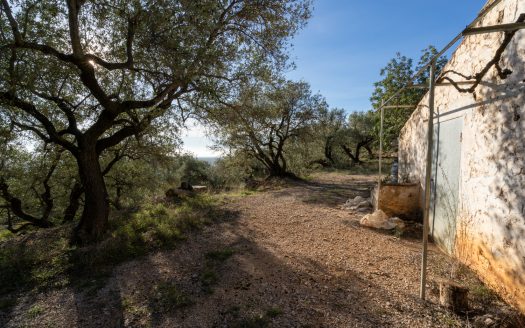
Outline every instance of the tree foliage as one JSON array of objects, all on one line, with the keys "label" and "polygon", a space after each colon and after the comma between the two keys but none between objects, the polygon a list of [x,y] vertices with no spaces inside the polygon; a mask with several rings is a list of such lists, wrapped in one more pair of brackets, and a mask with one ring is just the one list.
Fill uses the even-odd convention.
[{"label": "tree foliage", "polygon": [[337,138],[340,146],[344,152],[350,159],[353,164],[359,164],[361,161],[361,154],[362,148],[366,149],[370,158],[373,156],[372,151],[372,144],[375,139],[375,135],[373,130],[374,126],[374,113],[370,111],[365,111],[363,112],[353,112],[348,115],[346,126],[339,133]]},{"label": "tree foliage", "polygon": [[[375,88],[370,100],[374,109],[378,109],[381,105],[381,101],[386,101],[400,89],[409,83],[414,74],[437,54],[436,47],[430,46],[424,49],[417,65],[414,64],[414,60],[398,53],[395,58],[391,59],[384,68],[381,69],[380,74],[383,79],[373,84]],[[414,110],[410,108],[390,108],[385,110],[384,121],[384,143],[385,149],[389,149],[396,144],[397,139],[402,128]],[[410,88],[401,93],[393,102],[387,105],[417,105],[427,91],[426,89],[418,88]],[[428,85],[429,73],[426,71],[413,82],[416,84],[424,84]],[[436,62],[436,77],[447,62],[446,57],[440,57]],[[379,131],[379,115],[376,114],[375,132],[378,137]]]},{"label": "tree foliage", "polygon": [[287,148],[307,135],[319,112],[327,107],[325,100],[320,95],[311,93],[309,85],[304,82],[283,81],[278,83],[268,83],[260,82],[244,85],[239,93],[238,98],[229,103],[223,102],[214,110],[209,111],[208,120],[215,128],[218,143],[232,152],[242,152],[248,154],[265,167],[269,175],[282,177],[293,175],[289,170],[287,156]]},{"label": "tree foliage", "polygon": [[72,155],[77,166],[85,204],[76,232],[77,241],[88,241],[99,237],[107,228],[110,201],[101,163],[102,157],[129,137],[145,135],[152,124],[164,121],[174,125],[188,114],[190,100],[198,96],[220,94],[230,88],[230,83],[254,71],[261,66],[271,70],[286,66],[286,50],[289,38],[302,26],[309,15],[309,2],[300,0],[276,1],[209,1],[166,0],[150,2],[138,1],[92,1],[72,0],[18,1],[2,0],[0,18],[0,105],[7,119],[20,131],[28,132],[45,144],[56,144]]},{"label": "tree foliage", "polygon": [[309,149],[310,153],[317,148],[320,150],[320,154],[316,154],[317,158],[313,159],[311,163],[317,163],[324,167],[328,167],[336,165],[336,148],[339,143],[338,137],[345,124],[345,113],[343,109],[335,108],[329,108],[325,107],[320,109],[317,118],[317,122],[312,127],[312,134],[315,136],[313,145]]}]

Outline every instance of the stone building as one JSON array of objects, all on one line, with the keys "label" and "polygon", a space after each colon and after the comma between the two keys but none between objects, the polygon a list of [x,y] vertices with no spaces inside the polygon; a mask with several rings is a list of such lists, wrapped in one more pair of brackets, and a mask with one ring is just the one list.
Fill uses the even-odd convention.
[{"label": "stone building", "polygon": [[[512,33],[500,32],[466,36],[444,69],[444,76],[460,84],[437,86],[435,95],[434,148],[433,154],[430,224],[431,235],[441,248],[475,270],[484,281],[495,289],[507,300],[525,312],[525,29]],[[400,178],[406,182],[417,182],[423,190],[425,174],[427,120],[429,111],[427,94],[401,131],[399,149]],[[478,23],[477,27],[519,22],[525,20],[525,0],[504,0],[497,5]],[[490,65],[500,52],[502,56],[494,65]],[[478,85],[473,85],[473,80],[482,76]],[[486,67],[490,67],[485,74],[481,74]],[[449,79],[439,79],[445,84]]]}]

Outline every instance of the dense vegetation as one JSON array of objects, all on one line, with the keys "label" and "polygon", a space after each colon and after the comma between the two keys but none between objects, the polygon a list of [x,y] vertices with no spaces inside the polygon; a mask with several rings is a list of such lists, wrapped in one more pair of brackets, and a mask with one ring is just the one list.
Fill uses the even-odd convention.
[{"label": "dense vegetation", "polygon": [[[214,99],[228,100],[238,81],[264,70],[270,74],[286,66],[286,51],[289,38],[302,26],[309,15],[309,3],[300,0],[262,2],[244,1],[163,1],[159,2],[123,1],[10,1],[4,0],[0,24],[0,101],[3,109],[1,120],[7,139],[19,141],[33,151],[65,153],[77,174],[78,189],[74,183],[71,192],[76,199],[81,192],[84,205],[73,237],[76,243],[84,243],[100,238],[107,229],[110,205],[106,175],[122,153],[114,156],[115,147],[120,147],[131,137],[139,139],[152,133],[161,139],[168,136],[192,108],[192,104]],[[35,217],[21,211],[20,201],[9,193],[9,182],[3,179],[2,188],[11,212],[32,225],[48,225],[51,204],[47,176],[53,175],[57,154],[46,156],[48,173],[41,180],[45,191],[40,198],[45,208],[41,217]]]}]

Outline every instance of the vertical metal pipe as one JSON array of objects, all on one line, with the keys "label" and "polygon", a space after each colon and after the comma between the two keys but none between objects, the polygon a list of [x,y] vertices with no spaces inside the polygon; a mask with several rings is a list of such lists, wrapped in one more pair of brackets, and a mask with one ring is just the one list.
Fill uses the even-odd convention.
[{"label": "vertical metal pipe", "polygon": [[430,67],[429,98],[429,111],[427,135],[427,151],[426,166],[425,189],[424,217],[423,228],[423,243],[422,254],[421,273],[420,296],[421,300],[425,300],[427,267],[427,254],[428,246],[429,224],[430,201],[431,191],[431,178],[433,147],[433,129],[434,107],[435,85],[435,63],[434,61]]},{"label": "vertical metal pipe", "polygon": [[381,185],[382,173],[382,167],[383,145],[383,140],[384,112],[384,100],[381,101],[380,116],[380,130],[379,139],[380,137],[379,146],[379,159],[378,163],[379,167],[378,173],[379,171],[378,186],[376,198],[376,209],[379,209],[379,198]]}]

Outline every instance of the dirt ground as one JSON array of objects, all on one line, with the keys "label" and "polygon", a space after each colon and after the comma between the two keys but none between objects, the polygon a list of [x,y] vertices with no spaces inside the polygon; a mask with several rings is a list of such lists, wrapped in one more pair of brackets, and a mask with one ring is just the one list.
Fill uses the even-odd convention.
[{"label": "dirt ground", "polygon": [[[91,292],[76,290],[72,287],[25,295],[11,312],[0,318],[0,326],[15,327],[317,327],[468,327],[473,321],[472,316],[483,314],[486,309],[475,309],[469,315],[457,316],[438,306],[436,278],[450,276],[461,277],[467,285],[477,283],[473,275],[431,245],[429,260],[429,295],[427,303],[419,300],[420,240],[359,227],[359,216],[340,208],[347,199],[360,195],[366,196],[373,181],[372,177],[325,173],[314,177],[311,181],[230,199],[223,205],[229,213],[216,223],[194,232],[173,251],[160,252],[119,266],[105,285]],[[500,316],[508,310],[503,303],[491,299],[491,311]]]}]

